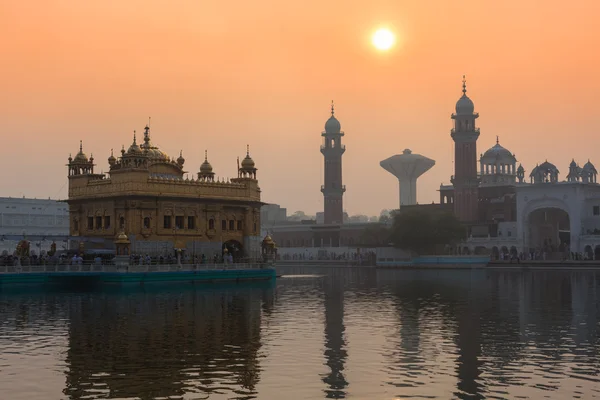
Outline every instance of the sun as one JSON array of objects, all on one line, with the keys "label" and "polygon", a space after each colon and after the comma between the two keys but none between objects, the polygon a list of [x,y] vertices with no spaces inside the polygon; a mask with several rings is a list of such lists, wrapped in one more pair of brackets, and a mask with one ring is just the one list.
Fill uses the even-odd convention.
[{"label": "sun", "polygon": [[388,50],[395,44],[396,39],[394,33],[389,30],[385,28],[381,28],[374,33],[372,37],[372,42],[374,46],[378,49],[383,51]]}]

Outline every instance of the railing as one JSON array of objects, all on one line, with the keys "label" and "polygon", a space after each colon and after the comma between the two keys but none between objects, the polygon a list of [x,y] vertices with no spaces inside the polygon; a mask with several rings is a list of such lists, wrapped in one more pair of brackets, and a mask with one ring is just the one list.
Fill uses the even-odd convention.
[{"label": "railing", "polygon": [[328,190],[328,189],[332,191],[336,191],[336,190],[340,189],[345,192],[346,190],[346,185],[342,185],[339,187],[326,187],[325,185],[321,185],[321,191]]},{"label": "railing", "polygon": [[165,264],[143,265],[128,265],[124,266],[87,264],[77,265],[38,265],[16,266],[0,266],[0,274],[7,273],[92,273],[105,273],[109,272],[130,273],[161,272],[187,272],[213,270],[234,270],[261,269],[265,267],[265,264],[259,263],[223,263],[219,264]]}]

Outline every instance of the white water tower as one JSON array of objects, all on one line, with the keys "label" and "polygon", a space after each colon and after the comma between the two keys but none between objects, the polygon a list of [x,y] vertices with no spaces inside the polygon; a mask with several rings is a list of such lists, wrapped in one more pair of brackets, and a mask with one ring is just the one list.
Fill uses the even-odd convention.
[{"label": "white water tower", "polygon": [[380,166],[393,175],[396,176],[399,182],[399,189],[400,207],[404,205],[412,205],[417,204],[417,191],[416,184],[417,178],[421,176],[435,165],[435,161],[419,154],[413,154],[411,150],[405,149],[402,154],[398,154],[380,162]]}]

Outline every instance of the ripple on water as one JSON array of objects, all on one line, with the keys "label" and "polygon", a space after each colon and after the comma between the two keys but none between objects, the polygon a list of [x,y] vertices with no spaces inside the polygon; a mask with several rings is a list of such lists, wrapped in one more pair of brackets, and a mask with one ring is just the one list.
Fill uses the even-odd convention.
[{"label": "ripple on water", "polygon": [[285,397],[296,399],[337,398],[371,399],[388,398],[562,398],[600,399],[600,280],[596,272],[561,272],[381,271],[359,268],[288,268],[274,285],[230,285],[201,289],[183,286],[86,293],[46,293],[0,294],[0,393],[11,393],[11,399],[141,399],[265,399]]}]

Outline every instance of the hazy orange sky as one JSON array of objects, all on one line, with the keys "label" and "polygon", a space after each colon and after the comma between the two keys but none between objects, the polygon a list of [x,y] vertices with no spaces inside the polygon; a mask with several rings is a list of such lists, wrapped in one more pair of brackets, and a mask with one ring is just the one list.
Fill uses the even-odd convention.
[{"label": "hazy orange sky", "polygon": [[[493,1],[470,0],[452,1],[393,0],[345,1],[306,1],[96,0],[5,0],[0,3],[1,88],[0,97],[3,154],[0,163],[1,196],[66,198],[66,158],[78,150],[79,139],[83,139],[85,152],[94,154],[100,170],[106,171],[110,149],[130,145],[134,128],[140,133],[151,115],[153,142],[175,157],[182,148],[188,172],[197,173],[206,148],[217,176],[235,176],[236,156],[243,156],[247,142],[257,165],[264,200],[309,213],[322,210],[323,159],[319,151],[323,126],[329,115],[329,103],[333,98],[348,148],[344,156],[345,209],[351,214],[362,213],[373,215],[398,205],[397,180],[379,166],[379,161],[408,148],[436,160],[436,166],[418,181],[419,202],[437,201],[439,184],[448,182],[454,165],[450,115],[460,94],[462,74],[467,75],[469,93],[480,116],[479,154],[493,145],[498,134],[501,144],[513,151],[528,173],[535,164],[547,158],[559,167],[563,179],[572,156],[582,165],[589,158],[600,167],[600,97],[600,24],[600,1],[513,0]],[[393,29],[401,42],[390,52],[377,52],[370,43],[371,32],[383,25]]]}]

